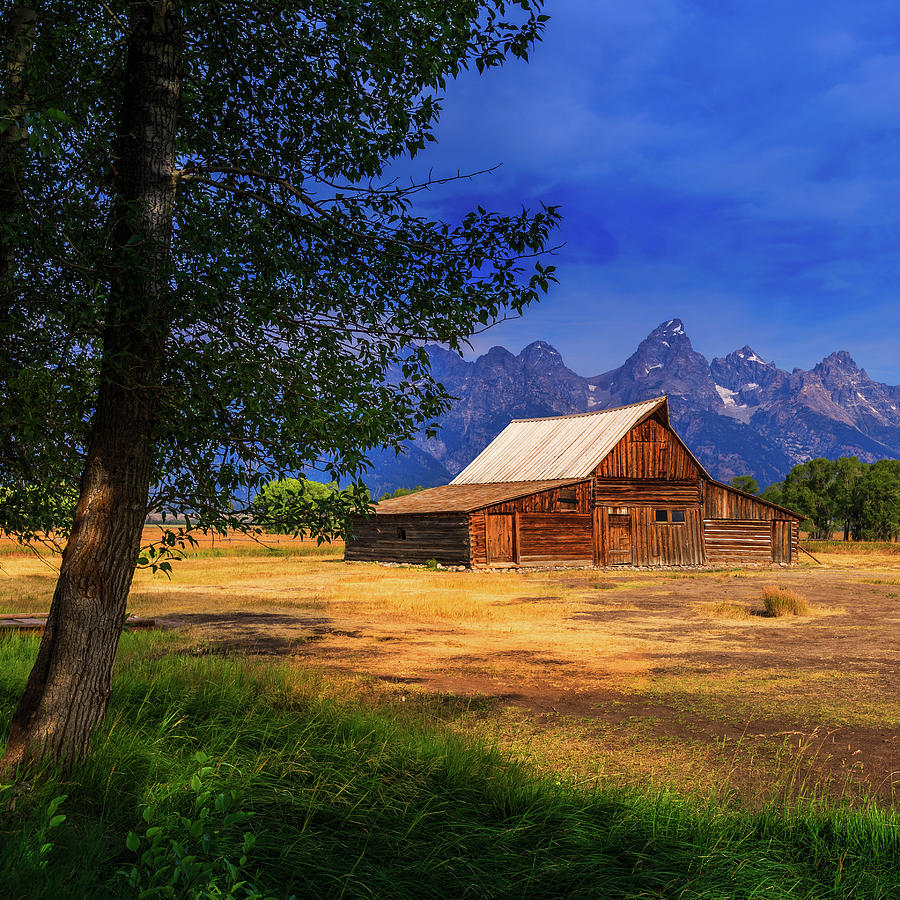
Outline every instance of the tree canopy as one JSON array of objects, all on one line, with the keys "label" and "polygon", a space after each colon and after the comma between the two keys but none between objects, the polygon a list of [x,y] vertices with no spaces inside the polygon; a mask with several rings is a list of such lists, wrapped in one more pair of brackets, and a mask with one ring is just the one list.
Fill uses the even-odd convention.
[{"label": "tree canopy", "polygon": [[816,538],[830,539],[836,528],[842,529],[845,540],[894,540],[900,537],[900,460],[880,460],[871,464],[865,464],[855,457],[842,457],[836,460],[818,458],[796,465],[784,480],[768,487],[762,496],[766,499],[792,508],[807,516],[809,529]]},{"label": "tree canopy", "polygon": [[[400,448],[448,406],[447,391],[431,374],[423,343],[433,340],[459,352],[473,334],[507,315],[517,315],[549,288],[555,273],[540,260],[560,217],[554,206],[496,212],[477,206],[454,222],[434,221],[415,208],[419,197],[457,175],[440,173],[416,184],[391,173],[434,140],[442,90],[470,65],[481,71],[527,55],[545,26],[541,0],[250,0],[241,3],[188,0],[112,0],[95,8],[68,0],[15,0],[5,8],[0,120],[0,485],[16,497],[46,498],[45,508],[0,523],[19,537],[59,515],[59,489],[78,484],[78,498],[41,647],[11,728],[3,770],[48,754],[67,763],[81,754],[108,701],[112,668],[148,509],[204,529],[247,528],[247,502],[270,481],[314,469],[341,483],[360,481],[373,448]],[[344,492],[331,492],[336,508],[347,510]],[[361,489],[352,498],[361,509],[369,503]]]},{"label": "tree canopy", "polygon": [[[444,179],[415,184],[390,180],[390,164],[415,155],[433,141],[443,88],[463,68],[498,66],[509,56],[525,57],[545,24],[537,2],[514,4],[518,20],[499,2],[416,3],[302,0],[235,4],[171,3],[181,85],[177,103],[171,248],[154,323],[164,360],[153,398],[153,486],[148,505],[206,527],[240,527],[236,512],[271,479],[312,467],[341,482],[360,480],[373,447],[397,448],[447,408],[447,393],[431,378],[423,343],[431,340],[459,350],[472,333],[536,300],[554,278],[537,258],[559,218],[554,208],[498,214],[479,207],[452,224],[416,214],[415,199]],[[142,4],[112,3],[106,13],[88,15],[82,4],[52,0],[41,4],[25,78],[30,88],[25,122],[31,146],[20,184],[25,206],[3,238],[15,258],[3,329],[2,481],[42,485],[48,498],[54,485],[78,482],[94,409],[115,273],[142,266],[143,240],[116,247],[117,195],[109,173],[119,164],[131,8]]]},{"label": "tree canopy", "polygon": [[758,494],[760,489],[759,485],[755,478],[749,475],[741,475],[733,477],[729,485],[732,487],[750,494]]},{"label": "tree canopy", "polygon": [[307,478],[285,478],[271,481],[255,496],[250,509],[254,523],[269,533],[291,534],[298,536],[314,535],[320,542],[346,538],[349,515],[370,500],[368,492],[364,487],[355,485],[343,490],[334,482],[327,484]]}]

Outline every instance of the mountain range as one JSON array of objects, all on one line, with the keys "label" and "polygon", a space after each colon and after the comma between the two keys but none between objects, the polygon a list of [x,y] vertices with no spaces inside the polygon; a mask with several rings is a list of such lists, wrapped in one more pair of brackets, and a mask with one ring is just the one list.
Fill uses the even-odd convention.
[{"label": "mountain range", "polygon": [[834,352],[808,371],[797,368],[787,373],[746,346],[710,361],[694,349],[680,319],[670,319],[654,329],[620,367],[590,378],[579,375],[567,368],[559,352],[545,341],[535,341],[516,355],[498,345],[471,363],[438,346],[427,347],[434,374],[455,398],[449,413],[439,420],[440,430],[435,438],[418,437],[403,455],[377,454],[367,483],[375,496],[400,486],[432,486],[450,481],[514,418],[537,417],[600,410],[668,394],[672,424],[713,477],[727,481],[736,475],[752,474],[762,486],[781,480],[793,465],[814,457],[854,455],[867,462],[883,458],[900,458],[900,388],[873,381],[845,351]]}]

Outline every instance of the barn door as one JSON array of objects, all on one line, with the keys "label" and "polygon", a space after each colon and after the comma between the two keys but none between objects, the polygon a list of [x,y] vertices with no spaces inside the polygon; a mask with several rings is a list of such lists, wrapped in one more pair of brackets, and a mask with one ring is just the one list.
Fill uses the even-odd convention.
[{"label": "barn door", "polygon": [[607,565],[632,565],[631,533],[631,514],[609,514],[609,542],[607,556]]},{"label": "barn door", "polygon": [[791,556],[792,534],[791,522],[787,521],[777,521],[773,521],[772,552],[772,562],[788,564],[792,562]]},{"label": "barn door", "polygon": [[511,563],[515,561],[514,532],[514,516],[505,514],[499,515],[490,514],[485,516],[486,532],[486,552],[488,564],[499,562]]}]

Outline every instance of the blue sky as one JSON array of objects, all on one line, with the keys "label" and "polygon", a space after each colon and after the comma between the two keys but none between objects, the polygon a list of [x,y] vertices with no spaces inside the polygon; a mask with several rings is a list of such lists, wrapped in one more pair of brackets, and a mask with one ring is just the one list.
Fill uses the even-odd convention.
[{"label": "blue sky", "polygon": [[416,162],[423,169],[472,171],[503,163],[499,171],[430,196],[434,212],[450,218],[477,202],[498,210],[543,202],[561,204],[566,218],[560,238],[567,244],[557,257],[560,285],[518,322],[502,324],[476,340],[476,352],[501,343],[516,352],[530,340],[548,339],[576,372],[591,376],[620,363],[658,322],[680,316],[696,348],[711,358],[746,344],[784,368],[810,367],[833,350],[847,349],[873,378],[900,384],[900,6],[886,2],[679,0],[547,0],[550,23],[529,64],[513,63],[484,76],[467,75],[448,87],[436,146]]}]

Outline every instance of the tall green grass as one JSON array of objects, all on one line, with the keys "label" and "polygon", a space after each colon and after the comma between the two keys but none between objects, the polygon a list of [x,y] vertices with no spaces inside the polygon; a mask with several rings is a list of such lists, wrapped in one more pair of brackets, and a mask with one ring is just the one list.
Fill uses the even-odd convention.
[{"label": "tall green grass", "polygon": [[[109,715],[98,731],[91,756],[68,777],[52,771],[0,818],[0,897],[134,897],[134,891],[122,874],[138,866],[138,854],[125,847],[128,832],[146,833],[141,809],[152,806],[155,826],[190,846],[186,823],[196,813],[196,752],[206,753],[212,792],[234,793],[238,810],[252,815],[241,823],[221,827],[211,868],[242,855],[246,832],[256,837],[243,871],[263,896],[427,898],[480,897],[890,898],[900,895],[900,821],[894,811],[830,808],[823,802],[774,806],[754,813],[709,802],[619,788],[587,791],[537,775],[496,748],[450,736],[435,724],[328,698],[328,684],[314,674],[241,659],[188,655],[172,634],[124,634]],[[3,734],[37,646],[37,639],[15,636],[0,642],[0,727]],[[48,812],[51,801],[65,795],[58,809]],[[50,828],[52,816],[68,816]]]}]

